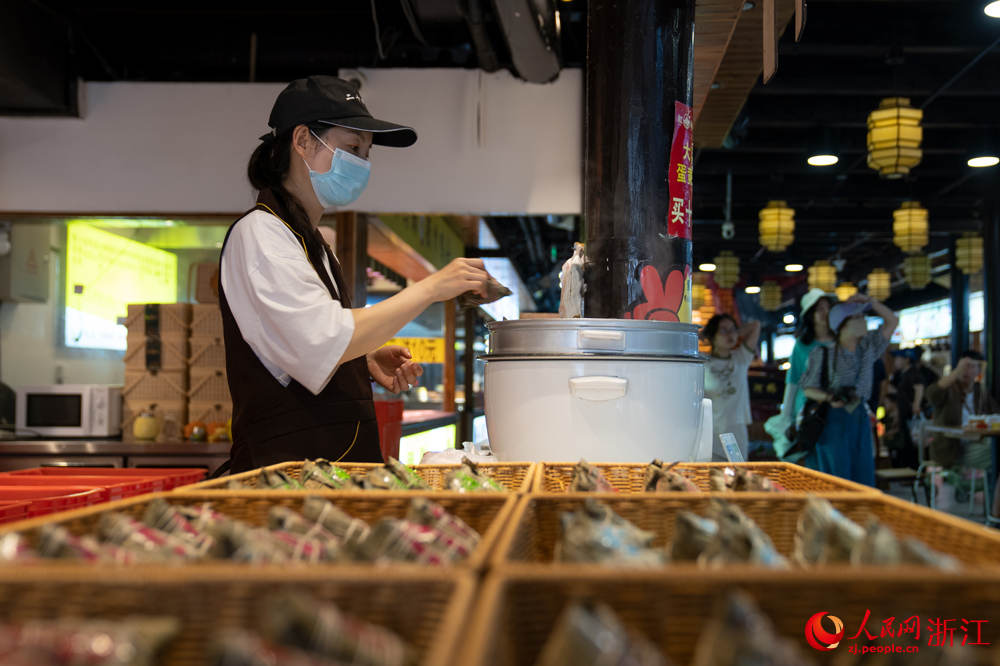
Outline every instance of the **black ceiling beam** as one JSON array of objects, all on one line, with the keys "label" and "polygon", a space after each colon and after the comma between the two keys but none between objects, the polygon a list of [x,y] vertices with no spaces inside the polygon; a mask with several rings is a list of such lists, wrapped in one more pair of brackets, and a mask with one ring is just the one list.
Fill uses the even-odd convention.
[{"label": "black ceiling beam", "polygon": [[[839,122],[866,123],[868,114],[877,108],[879,100],[862,98],[840,97],[833,99],[822,99],[814,97],[797,97],[790,103],[784,104],[762,95],[757,95],[755,90],[748,99],[742,114],[749,119],[751,130],[760,120],[771,124],[786,121],[797,123],[810,120],[817,127],[826,126]],[[994,124],[998,119],[991,105],[971,104],[966,99],[945,97],[938,99],[924,111],[924,121],[928,123],[940,122],[970,124]]]},{"label": "black ceiling beam", "polygon": [[71,48],[68,24],[36,2],[25,0],[6,0],[0,4],[0,115],[78,115],[77,79],[71,67]]}]

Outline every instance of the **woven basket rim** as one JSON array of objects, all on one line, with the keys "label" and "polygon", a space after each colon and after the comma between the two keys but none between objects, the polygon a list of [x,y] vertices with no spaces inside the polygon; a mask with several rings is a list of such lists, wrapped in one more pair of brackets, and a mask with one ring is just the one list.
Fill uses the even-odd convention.
[{"label": "woven basket rim", "polygon": [[[852,481],[796,464],[783,461],[755,461],[742,463],[724,462],[678,462],[677,467],[682,470],[695,468],[708,469],[742,468],[751,470],[770,469],[778,468],[793,473],[820,480],[849,492],[868,495],[883,494],[880,490]],[[560,467],[575,467],[579,461],[571,462],[544,461],[537,463],[532,491],[539,495],[565,495],[569,493],[545,490],[546,469]],[[599,469],[623,468],[644,468],[648,466],[648,462],[617,463],[595,462],[591,464]],[[790,494],[805,495],[804,491],[788,491],[781,494]],[[841,492],[838,490],[824,490],[818,492]],[[631,496],[639,493],[620,493]]]},{"label": "woven basket rim", "polygon": [[[232,480],[240,480],[257,476],[264,469],[282,471],[302,465],[304,461],[296,460],[279,463],[236,474],[202,481],[196,484],[176,488],[174,492],[203,491],[216,492],[223,489],[218,487]],[[535,486],[537,475],[537,463],[525,461],[516,462],[493,462],[476,464],[487,469],[502,467],[526,468],[526,472],[520,488],[502,494],[506,495],[530,493]],[[457,469],[461,463],[448,463],[446,464],[417,464],[408,466],[418,471],[422,469],[431,470]],[[404,491],[408,492],[430,492],[437,496],[457,495],[472,496],[473,494],[454,491],[433,490],[431,491]],[[369,470],[380,467],[385,463],[343,463],[350,466]],[[357,495],[359,491],[332,491],[325,491],[338,494]],[[194,404],[212,401],[190,401]],[[382,491],[375,491],[383,495]],[[300,493],[304,491],[291,491]]]},{"label": "woven basket rim", "polygon": [[[765,500],[776,504],[783,503],[804,504],[809,495],[835,502],[862,504],[879,503],[916,514],[927,520],[950,527],[991,542],[997,546],[997,566],[1000,570],[1000,531],[966,520],[882,494],[870,495],[845,491],[838,492],[795,493],[737,492],[633,493],[596,493],[528,494],[520,496],[512,510],[507,525],[494,546],[494,553],[490,561],[491,569],[502,569],[515,566],[542,566],[553,570],[565,566],[581,567],[585,565],[552,562],[546,563],[523,563],[509,558],[519,529],[533,503],[580,501],[591,498],[612,504],[621,503],[654,505],[660,503],[690,500],[726,499],[738,503]],[[992,570],[992,565],[978,564],[971,571]]]},{"label": "woven basket rim", "polygon": [[519,564],[493,568],[485,577],[479,588],[470,619],[466,624],[470,629],[464,642],[455,653],[454,665],[465,664],[483,665],[493,663],[487,656],[490,637],[503,628],[502,618],[505,596],[513,584],[550,584],[570,586],[580,583],[603,583],[609,586],[636,584],[654,587],[659,584],[678,586],[688,584],[713,583],[738,588],[740,584],[764,583],[793,586],[814,583],[833,585],[840,583],[867,583],[871,585],[873,598],[879,595],[879,586],[885,583],[905,585],[940,584],[943,588],[958,581],[968,584],[1000,585],[1000,570],[980,572],[973,576],[962,576],[956,573],[933,571],[920,567],[902,567],[884,570],[870,569],[851,570],[841,569],[819,575],[814,570],[782,571],[754,568],[731,570],[696,570],[672,571],[618,568],[612,569],[598,567],[565,569],[535,564]]},{"label": "woven basket rim", "polygon": [[[306,492],[290,490],[223,490],[179,493],[172,490],[156,492],[22,520],[0,524],[0,537],[9,533],[31,531],[48,524],[59,524],[86,518],[107,512],[118,511],[137,504],[146,504],[158,498],[173,502],[208,502],[228,498],[260,501],[289,499],[299,501],[309,496],[321,497],[332,501],[341,500],[364,502],[379,500],[399,500],[404,502],[421,497],[437,502],[444,500],[453,500],[475,505],[498,505],[497,512],[487,528],[481,532],[479,544],[464,561],[440,568],[447,570],[482,570],[487,567],[497,542],[505,528],[519,496],[513,493],[452,493],[405,491],[390,491],[370,493],[312,490]],[[331,567],[358,567],[382,570],[387,567],[372,563],[356,564],[330,564]],[[240,568],[245,571],[252,568],[240,563],[223,563],[218,565]],[[394,563],[392,567],[411,568],[431,568],[421,564],[407,565]],[[76,563],[77,571],[94,569],[94,564]],[[198,563],[190,566],[201,568],[210,564]]]}]

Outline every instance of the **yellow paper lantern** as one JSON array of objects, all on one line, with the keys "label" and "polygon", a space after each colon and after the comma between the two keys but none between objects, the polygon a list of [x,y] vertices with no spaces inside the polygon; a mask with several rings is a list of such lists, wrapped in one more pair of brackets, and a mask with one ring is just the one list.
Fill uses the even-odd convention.
[{"label": "yellow paper lantern", "polygon": [[835,288],[835,294],[840,301],[847,301],[852,296],[858,293],[857,287],[851,282],[843,282]]},{"label": "yellow paper lantern", "polygon": [[766,207],[759,211],[759,235],[761,245],[773,252],[782,252],[793,242],[795,225],[794,216],[794,210],[788,207],[786,201],[769,201]]},{"label": "yellow paper lantern", "polygon": [[740,272],[739,259],[729,251],[724,251],[714,260],[717,267],[714,273],[714,279],[718,286],[722,288],[731,288],[736,284],[739,279]]},{"label": "yellow paper lantern", "polygon": [[983,241],[982,237],[971,234],[958,239],[956,242],[956,263],[959,269],[965,274],[973,274],[977,273],[982,269],[984,257],[983,252]]},{"label": "yellow paper lantern", "polygon": [[808,277],[807,281],[810,288],[822,289],[825,292],[831,292],[835,288],[836,282],[836,268],[826,260],[817,260],[808,270]]},{"label": "yellow paper lantern", "polygon": [[780,308],[783,301],[782,289],[778,283],[773,281],[765,281],[761,287],[760,302],[763,309],[769,311],[774,311]]},{"label": "yellow paper lantern", "polygon": [[691,298],[692,308],[697,309],[704,303],[705,299],[706,288],[704,284],[694,283],[692,285],[692,293]]},{"label": "yellow paper lantern", "polygon": [[883,269],[877,268],[872,271],[867,278],[868,282],[867,291],[870,298],[877,300],[882,301],[887,299],[891,294],[891,281],[889,273]]},{"label": "yellow paper lantern", "polygon": [[914,289],[921,289],[925,287],[930,283],[931,267],[931,263],[929,257],[922,255],[907,256],[904,260],[904,273],[907,283]]},{"label": "yellow paper lantern", "polygon": [[909,254],[918,253],[929,241],[928,221],[928,211],[915,201],[907,201],[893,212],[893,225],[894,243],[905,252]]},{"label": "yellow paper lantern", "polygon": [[913,108],[908,98],[895,97],[882,100],[879,107],[868,116],[867,148],[868,152],[867,162],[869,167],[878,171],[881,176],[888,178],[900,178],[921,162],[922,154],[921,147],[922,137],[922,110]]}]

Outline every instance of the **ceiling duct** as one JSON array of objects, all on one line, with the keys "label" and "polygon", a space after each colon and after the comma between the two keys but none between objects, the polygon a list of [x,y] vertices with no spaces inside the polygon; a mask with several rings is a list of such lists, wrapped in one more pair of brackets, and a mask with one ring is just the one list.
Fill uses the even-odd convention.
[{"label": "ceiling duct", "polygon": [[558,76],[561,66],[559,47],[560,25],[554,0],[493,0],[498,19],[510,51],[515,74],[526,81],[534,83],[548,83]]},{"label": "ceiling duct", "polygon": [[0,115],[78,115],[78,97],[77,80],[71,65],[71,43],[69,26],[63,19],[36,3],[25,0],[6,0],[0,3]]}]

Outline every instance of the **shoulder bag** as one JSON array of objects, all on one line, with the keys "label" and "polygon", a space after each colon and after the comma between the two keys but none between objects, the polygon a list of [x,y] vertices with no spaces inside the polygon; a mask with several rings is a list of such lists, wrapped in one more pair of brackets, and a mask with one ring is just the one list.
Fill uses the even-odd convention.
[{"label": "shoulder bag", "polygon": [[[828,401],[817,401],[810,399],[804,405],[801,418],[796,428],[795,424],[789,428],[788,438],[792,445],[786,453],[785,457],[793,455],[800,457],[812,453],[825,428],[830,405]],[[829,391],[829,349],[825,345],[822,349],[822,363],[820,381],[820,388],[825,391]]]}]

